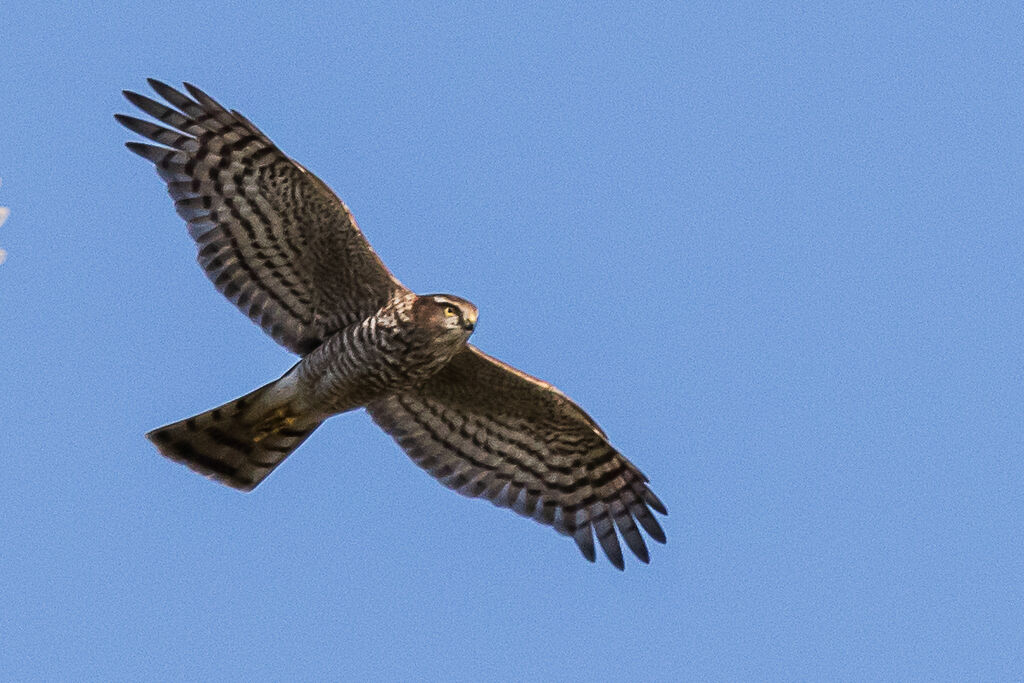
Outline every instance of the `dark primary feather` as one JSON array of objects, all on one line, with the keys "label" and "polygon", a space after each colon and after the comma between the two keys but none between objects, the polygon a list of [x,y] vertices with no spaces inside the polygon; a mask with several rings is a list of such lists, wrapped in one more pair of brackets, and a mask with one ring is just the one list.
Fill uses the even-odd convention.
[{"label": "dark primary feather", "polygon": [[152,78],[149,85],[173,107],[132,91],[123,93],[130,102],[163,125],[124,115],[115,116],[122,125],[161,146],[135,142],[126,143],[129,149],[155,165],[198,247],[198,260],[215,287],[278,342],[300,355],[308,352],[332,333],[375,312],[394,292],[404,290],[372,250],[346,207],[323,182],[283,154],[260,130],[237,112],[229,111],[193,85],[185,84],[190,96]]},{"label": "dark primary feather", "polygon": [[440,482],[468,497],[482,497],[550,526],[574,539],[583,556],[595,561],[594,535],[605,554],[619,570],[624,566],[619,537],[642,562],[649,562],[649,553],[637,523],[657,542],[665,543],[665,534],[651,510],[667,515],[665,507],[646,485],[647,477],[612,447],[592,419],[558,390],[468,346],[439,373],[418,388],[368,404],[367,409],[375,421],[398,442],[410,457]]}]

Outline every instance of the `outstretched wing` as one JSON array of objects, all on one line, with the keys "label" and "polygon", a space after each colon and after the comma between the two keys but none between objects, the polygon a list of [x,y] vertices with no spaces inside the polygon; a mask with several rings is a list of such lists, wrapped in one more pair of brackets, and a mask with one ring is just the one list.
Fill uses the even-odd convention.
[{"label": "outstretched wing", "polygon": [[366,408],[377,424],[393,437],[416,463],[448,487],[468,497],[482,497],[536,520],[572,537],[587,560],[595,561],[594,532],[610,561],[621,570],[624,564],[615,526],[634,554],[646,564],[649,554],[636,522],[656,541],[665,543],[665,534],[650,509],[667,515],[665,507],[646,485],[647,477],[612,447],[595,421],[557,389],[487,355],[469,345],[440,372],[418,388],[371,403]]},{"label": "outstretched wing", "polygon": [[170,128],[125,115],[116,115],[117,120],[129,129],[163,146],[131,142],[126,147],[154,163],[198,247],[198,261],[215,287],[279,343],[300,355],[318,346],[327,335],[374,313],[402,285],[391,275],[365,239],[345,205],[317,177],[284,155],[263,133],[237,111],[229,111],[193,85],[184,84],[192,98],[152,78],[149,83],[172,107],[131,91],[123,92],[129,101]]}]

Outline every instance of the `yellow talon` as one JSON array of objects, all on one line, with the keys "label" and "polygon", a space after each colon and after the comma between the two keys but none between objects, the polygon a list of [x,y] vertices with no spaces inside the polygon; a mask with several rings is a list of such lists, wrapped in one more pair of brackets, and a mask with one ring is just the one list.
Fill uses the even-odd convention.
[{"label": "yellow talon", "polygon": [[257,443],[284,428],[291,426],[297,420],[296,416],[287,414],[286,408],[280,408],[262,419],[256,428],[253,442]]}]

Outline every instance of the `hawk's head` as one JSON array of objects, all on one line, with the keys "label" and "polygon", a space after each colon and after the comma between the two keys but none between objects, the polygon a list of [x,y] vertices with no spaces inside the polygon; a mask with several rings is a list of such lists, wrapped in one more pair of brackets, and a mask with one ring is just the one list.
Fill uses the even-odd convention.
[{"label": "hawk's head", "polygon": [[412,311],[417,324],[435,331],[443,337],[468,339],[475,327],[478,313],[477,308],[467,300],[455,296],[442,294],[419,296]]}]

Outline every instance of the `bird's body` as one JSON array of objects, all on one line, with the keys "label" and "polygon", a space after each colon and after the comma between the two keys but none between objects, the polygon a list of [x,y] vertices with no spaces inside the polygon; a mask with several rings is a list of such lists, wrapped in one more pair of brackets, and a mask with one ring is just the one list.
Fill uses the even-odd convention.
[{"label": "bird's body", "polygon": [[[295,369],[296,381],[302,393],[310,399],[307,410],[326,417],[367,405],[373,401],[413,387],[428,379],[449,362],[454,355],[464,347],[477,319],[476,308],[467,301],[453,297],[421,296],[403,292],[390,301],[376,313],[337,332],[302,359]],[[456,310],[449,326],[443,311],[447,306]]]},{"label": "bird's body", "polygon": [[129,148],[155,164],[198,247],[198,261],[215,286],[273,338],[302,358],[280,379],[222,406],[147,434],[163,454],[237,489],[252,490],[329,416],[362,407],[421,466],[445,485],[471,497],[483,497],[570,535],[588,559],[594,560],[594,534],[612,563],[622,569],[623,563],[615,528],[640,560],[648,561],[648,552],[636,523],[659,543],[665,536],[649,508],[665,514],[665,508],[647,487],[644,475],[609,444],[604,433],[586,413],[554,387],[493,359],[467,343],[477,320],[476,307],[453,295],[415,295],[393,277],[367,243],[345,205],[318,178],[280,152],[268,138],[238,112],[226,110],[200,90],[186,84],[191,97],[152,79],[150,83],[175,109],[130,91],[126,98],[171,128],[118,114],[121,124],[166,147],[128,142]]},{"label": "bird's body", "polygon": [[[397,294],[374,314],[333,334],[309,353],[279,379],[242,398],[198,416],[154,430],[148,435],[169,457],[194,466],[198,452],[204,471],[235,487],[248,491],[255,487],[328,417],[361,407],[415,387],[437,373],[464,345],[475,325],[477,310],[470,302],[456,297],[435,295],[423,297],[407,292]],[[219,467],[212,459],[210,453],[221,453]],[[197,448],[196,440],[206,441],[204,448]]]}]

